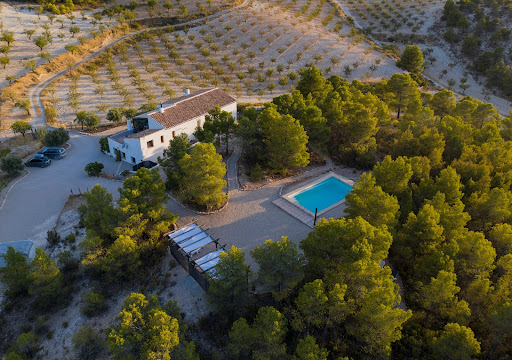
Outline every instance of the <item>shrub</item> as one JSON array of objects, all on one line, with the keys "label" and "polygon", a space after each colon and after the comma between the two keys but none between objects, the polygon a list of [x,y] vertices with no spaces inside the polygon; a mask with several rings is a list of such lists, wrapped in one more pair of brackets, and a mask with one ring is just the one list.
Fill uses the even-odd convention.
[{"label": "shrub", "polygon": [[109,152],[108,138],[107,137],[103,137],[99,139],[100,149],[101,152],[105,154]]},{"label": "shrub", "polygon": [[47,317],[43,315],[38,317],[34,324],[34,331],[35,333],[40,335],[46,333],[48,330]]},{"label": "shrub", "polygon": [[19,173],[19,171],[23,170],[24,166],[23,162],[20,157],[10,154],[12,155],[7,155],[2,159],[0,167],[2,171],[6,172],[8,175],[13,176]]},{"label": "shrub", "polygon": [[54,122],[57,117],[57,111],[55,107],[45,107],[44,110],[44,114],[47,121],[47,122],[52,123]]},{"label": "shrub", "polygon": [[4,158],[7,155],[11,152],[11,149],[10,148],[6,148],[4,149],[0,149],[0,159]]},{"label": "shrub", "polygon": [[32,330],[32,325],[30,324],[22,324],[20,327],[20,332],[24,333],[29,332]]},{"label": "shrub", "polygon": [[97,162],[93,162],[88,164],[87,164],[84,169],[88,174],[90,176],[95,176],[99,175],[104,167],[105,166],[101,163]]},{"label": "shrub", "polygon": [[44,127],[40,127],[35,129],[34,134],[35,138],[39,141],[40,141],[42,145],[45,145],[45,139],[46,135],[49,131],[48,128]]},{"label": "shrub", "polygon": [[76,235],[72,233],[71,233],[67,235],[65,239],[67,243],[75,243],[76,241]]},{"label": "shrub", "polygon": [[249,176],[252,181],[258,181],[262,180],[263,176],[263,172],[260,165],[258,164],[256,164],[251,170]]},{"label": "shrub", "polygon": [[45,146],[61,146],[66,143],[69,139],[69,135],[67,131],[65,129],[59,128],[57,129],[48,131],[45,136],[44,141]]},{"label": "shrub", "polygon": [[70,272],[78,269],[80,261],[80,259],[76,257],[74,257],[72,253],[69,251],[65,251],[60,253],[59,252],[57,262],[60,269],[64,272]]},{"label": "shrub", "polygon": [[97,359],[106,348],[105,342],[102,336],[95,330],[89,327],[81,327],[78,331],[72,338],[73,347],[78,354],[80,358],[86,360],[93,359]]},{"label": "shrub", "polygon": [[82,301],[81,310],[82,314],[88,317],[92,317],[100,314],[106,309],[106,305],[105,300],[102,294],[93,291],[87,292],[89,293],[82,294]]},{"label": "shrub", "polygon": [[35,334],[31,332],[23,333],[17,338],[15,343],[7,352],[6,359],[30,359],[34,358],[37,353],[41,349],[39,337]]},{"label": "shrub", "polygon": [[56,230],[49,230],[48,232],[47,230],[47,235],[46,239],[51,248],[52,247],[59,245],[59,244],[62,240],[61,236],[60,236]]},{"label": "shrub", "polygon": [[110,109],[107,114],[107,120],[111,121],[112,122],[118,123],[122,121],[123,113],[123,109],[118,107],[114,107]]}]

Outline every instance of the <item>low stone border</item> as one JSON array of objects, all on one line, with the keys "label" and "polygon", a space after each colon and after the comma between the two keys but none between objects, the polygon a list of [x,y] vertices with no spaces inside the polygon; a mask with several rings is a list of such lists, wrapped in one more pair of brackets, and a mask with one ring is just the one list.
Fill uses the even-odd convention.
[{"label": "low stone border", "polygon": [[[240,159],[242,158],[243,150],[237,160],[236,167],[236,176],[237,180],[238,190],[243,191],[253,191],[258,190],[262,188],[271,184],[277,183],[288,180],[310,173],[318,169],[312,169],[300,174],[295,175],[293,176],[280,179],[273,182],[269,181],[255,188],[247,189],[243,188],[240,182],[239,170],[240,166]],[[329,168],[315,175],[308,175],[303,178],[294,180],[291,183],[282,185],[279,191],[279,196],[281,196],[283,188],[287,186],[295,183],[299,181],[305,180],[315,176],[321,175],[333,170],[334,166],[332,160],[320,152],[312,146],[314,151],[319,155],[323,157],[326,162],[326,166],[330,164]]]},{"label": "low stone border", "polygon": [[192,209],[188,207],[182,202],[175,197],[169,192],[167,192],[168,196],[174,201],[180,205],[184,209],[192,212],[199,215],[207,215],[214,214],[220,212],[226,208],[229,202],[229,195],[228,197],[225,204],[219,209],[213,211],[207,212],[203,212]]},{"label": "low stone border", "polygon": [[30,174],[30,171],[27,169],[22,170],[26,172],[22,177],[18,179],[13,183],[7,186],[9,187],[3,190],[4,193],[2,202],[0,205],[0,211],[2,210],[5,203],[10,192],[15,185],[20,181]]}]

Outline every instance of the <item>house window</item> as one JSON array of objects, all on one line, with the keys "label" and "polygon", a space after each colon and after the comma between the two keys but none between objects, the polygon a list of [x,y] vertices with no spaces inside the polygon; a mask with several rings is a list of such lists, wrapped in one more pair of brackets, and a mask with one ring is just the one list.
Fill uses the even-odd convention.
[{"label": "house window", "polygon": [[164,143],[164,136],[161,136],[161,143]]},{"label": "house window", "polygon": [[134,157],[131,157],[132,163],[136,163],[136,161]]},{"label": "house window", "polygon": [[126,159],[126,154],[123,152],[121,152],[123,160],[124,159]]},{"label": "house window", "polygon": [[175,131],[172,131],[172,137],[174,140],[175,136]]},{"label": "house window", "polygon": [[154,145],[153,140],[149,141],[147,143],[147,148],[151,148],[155,146]]}]

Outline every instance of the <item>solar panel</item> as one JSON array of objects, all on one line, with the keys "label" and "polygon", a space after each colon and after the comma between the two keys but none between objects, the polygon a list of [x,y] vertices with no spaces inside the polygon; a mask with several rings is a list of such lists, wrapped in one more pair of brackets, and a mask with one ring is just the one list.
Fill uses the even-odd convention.
[{"label": "solar panel", "polygon": [[180,235],[173,239],[175,242],[179,244],[179,243],[188,239],[193,236],[202,232],[204,231],[199,227],[197,227]]},{"label": "solar panel", "polygon": [[202,257],[196,260],[196,264],[200,265],[205,263],[217,257],[219,257],[221,252],[225,250],[221,249],[214,252],[209,253]]},{"label": "solar panel", "polygon": [[208,235],[204,232],[205,231],[193,236],[185,241],[182,242],[178,245],[182,248],[184,248],[202,239],[207,237]]},{"label": "solar panel", "polygon": [[192,244],[188,246],[183,248],[183,250],[187,253],[189,253],[208,244],[208,243],[212,242],[212,239],[209,235],[208,237]]}]

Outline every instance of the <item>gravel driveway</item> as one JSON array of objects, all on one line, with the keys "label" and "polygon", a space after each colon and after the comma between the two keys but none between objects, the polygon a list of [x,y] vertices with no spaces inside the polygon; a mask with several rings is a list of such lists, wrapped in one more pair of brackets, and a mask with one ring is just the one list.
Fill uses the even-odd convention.
[{"label": "gravel driveway", "polygon": [[74,193],[85,192],[97,183],[107,188],[114,196],[118,195],[117,188],[121,186],[121,182],[102,178],[89,178],[83,169],[88,162],[98,161],[105,164],[105,169],[112,173],[119,163],[115,163],[114,159],[100,153],[98,140],[102,136],[96,135],[92,136],[80,134],[70,133],[70,147],[65,158],[58,160],[53,160],[50,166],[46,168],[29,168],[31,173],[16,184],[9,193],[3,207],[0,211],[0,242],[23,240],[33,240],[36,246],[43,246],[46,238],[46,232],[54,227],[57,218],[71,191]]}]

